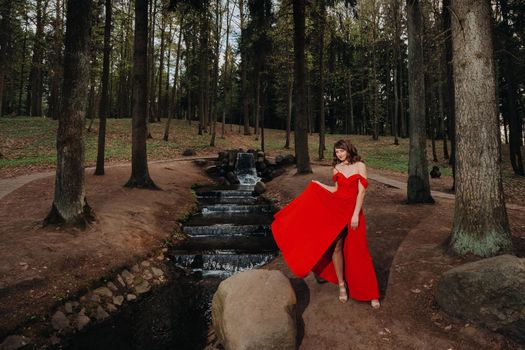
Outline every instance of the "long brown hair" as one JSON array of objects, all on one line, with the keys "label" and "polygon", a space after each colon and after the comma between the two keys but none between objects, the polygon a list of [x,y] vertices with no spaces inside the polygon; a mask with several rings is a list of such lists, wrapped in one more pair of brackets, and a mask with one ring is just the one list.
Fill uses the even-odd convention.
[{"label": "long brown hair", "polygon": [[347,160],[352,164],[359,161],[362,161],[361,157],[358,154],[356,147],[352,144],[350,140],[346,140],[342,139],[335,142],[333,149],[333,160],[332,165],[334,166],[342,162],[337,158],[336,153],[336,149],[342,149],[346,151],[347,153]]}]

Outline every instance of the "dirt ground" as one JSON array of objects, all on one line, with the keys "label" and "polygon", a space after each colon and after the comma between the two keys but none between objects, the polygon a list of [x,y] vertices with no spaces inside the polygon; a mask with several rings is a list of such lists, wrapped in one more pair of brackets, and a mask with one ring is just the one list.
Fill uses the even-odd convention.
[{"label": "dirt ground", "polygon": [[[443,243],[449,234],[452,223],[454,203],[448,199],[438,199],[435,205],[405,205],[405,192],[374,181],[370,181],[364,207],[367,224],[367,234],[370,250],[378,275],[382,306],[379,310],[373,310],[369,304],[351,300],[345,304],[339,304],[337,286],[327,283],[318,285],[312,274],[303,280],[295,278],[288,269],[281,257],[273,261],[267,268],[282,270],[290,279],[298,295],[299,337],[300,349],[499,349],[516,349],[520,346],[500,335],[449,316],[440,311],[433,297],[433,291],[441,274],[448,269],[474,259],[453,257],[446,254],[443,248]],[[314,174],[295,176],[292,168],[288,173],[268,183],[268,196],[278,200],[281,206],[294,198],[303,190],[312,178],[331,185],[331,167],[314,166]],[[525,241],[525,216],[523,211],[509,210],[508,212],[516,242]],[[384,176],[388,173],[369,169],[370,171]],[[522,257],[525,252],[522,244],[519,252]]]},{"label": "dirt ground", "polygon": [[47,317],[50,310],[62,300],[71,298],[107,277],[159,250],[169,238],[180,216],[189,210],[194,200],[189,188],[194,183],[206,183],[211,182],[191,160],[149,165],[151,177],[163,190],[157,191],[124,188],[123,184],[129,179],[130,167],[106,168],[106,176],[93,176],[91,170],[87,172],[86,196],[89,204],[95,211],[96,221],[84,231],[72,228],[51,226],[42,229],[41,223],[51,207],[54,188],[54,176],[29,183],[4,197],[0,203],[0,283],[0,340],[21,326],[41,317]]}]

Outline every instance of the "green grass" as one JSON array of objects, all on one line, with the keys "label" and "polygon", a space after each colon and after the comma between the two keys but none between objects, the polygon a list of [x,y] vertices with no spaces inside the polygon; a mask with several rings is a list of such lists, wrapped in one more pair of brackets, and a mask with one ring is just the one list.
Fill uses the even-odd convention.
[{"label": "green grass", "polygon": [[[56,138],[57,122],[46,118],[16,117],[18,118],[0,118],[0,152],[3,156],[0,160],[0,170],[4,169],[37,166],[54,166],[56,162]],[[147,146],[149,160],[167,159],[179,157],[185,148],[194,148],[198,155],[207,154],[217,154],[220,150],[232,148],[260,148],[260,141],[253,136],[240,135],[236,124],[230,132],[230,125],[226,125],[226,138],[220,139],[220,124],[217,125],[216,147],[209,147],[210,134],[197,135],[197,123],[193,121],[191,127],[186,121],[172,120],[170,139],[167,143],[162,140],[165,122],[161,123],[148,124],[153,138],[149,139]],[[329,134],[326,138],[325,164],[331,163],[333,154],[332,144],[340,138],[350,138],[356,146],[365,162],[371,167],[406,173],[408,168],[408,139],[400,139],[400,146],[393,145],[393,137],[382,137],[377,141],[373,141],[370,135],[339,135]],[[106,152],[106,162],[128,162],[131,158],[131,119],[109,119],[107,125]],[[265,147],[267,154],[272,155],[294,153],[293,132],[290,143],[291,149],[284,149],[285,135],[284,130],[265,129]],[[86,133],[86,166],[93,166],[96,160],[98,120],[93,123],[93,130]],[[437,147],[439,163],[432,163],[430,141],[428,145],[429,166],[438,165],[444,176],[452,176],[452,171],[442,154],[442,142],[438,140]],[[309,146],[311,161],[320,161],[318,157],[318,134],[309,135]],[[504,164],[504,177],[512,177],[506,157]]]}]

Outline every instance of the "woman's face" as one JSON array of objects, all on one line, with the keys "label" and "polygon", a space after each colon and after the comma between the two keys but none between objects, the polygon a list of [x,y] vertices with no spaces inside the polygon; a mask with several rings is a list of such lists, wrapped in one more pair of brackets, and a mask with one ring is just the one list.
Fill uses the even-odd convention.
[{"label": "woman's face", "polygon": [[341,161],[345,161],[347,159],[348,153],[346,150],[339,148],[335,148],[336,157]]}]

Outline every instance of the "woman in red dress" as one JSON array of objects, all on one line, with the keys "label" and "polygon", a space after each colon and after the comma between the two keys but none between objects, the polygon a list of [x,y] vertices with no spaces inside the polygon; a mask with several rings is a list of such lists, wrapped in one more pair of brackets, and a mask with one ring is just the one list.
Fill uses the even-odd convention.
[{"label": "woman in red dress", "polygon": [[370,301],[373,308],[379,308],[379,292],[375,273],[366,238],[366,225],[362,207],[366,189],[368,185],[366,168],[355,148],[349,141],[339,140],[334,145],[333,176],[334,186],[329,186],[313,180],[300,195],[275,214],[271,227],[275,240],[291,270],[299,277],[304,278],[312,271],[327,281],[339,284],[339,300],[344,303],[348,300],[347,289],[353,300]]}]

